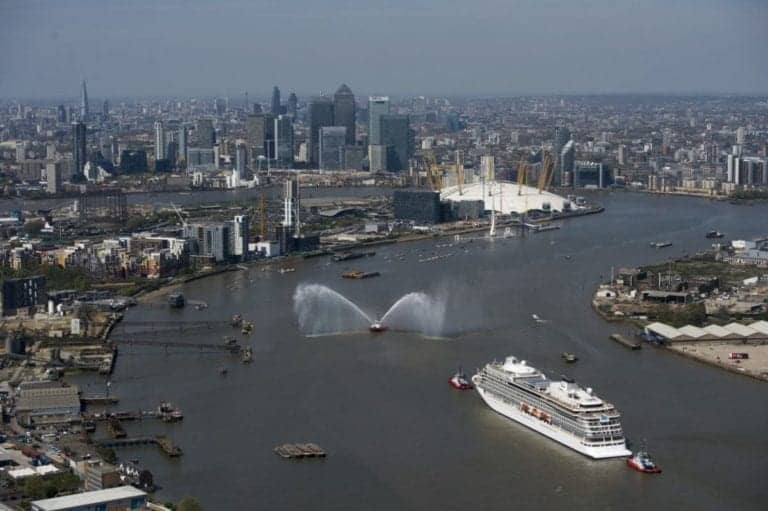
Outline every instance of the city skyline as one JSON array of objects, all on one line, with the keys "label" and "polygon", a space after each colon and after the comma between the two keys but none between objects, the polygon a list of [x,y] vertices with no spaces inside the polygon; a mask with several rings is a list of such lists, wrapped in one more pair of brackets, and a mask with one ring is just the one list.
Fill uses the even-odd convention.
[{"label": "city skyline", "polygon": [[275,83],[300,95],[331,94],[342,81],[360,94],[497,95],[531,94],[714,93],[761,94],[768,92],[768,72],[760,64],[762,51],[768,44],[763,28],[768,20],[768,6],[751,0],[724,2],[683,0],[618,6],[606,0],[594,0],[578,6],[570,3],[484,0],[472,4],[421,0],[404,5],[398,0],[378,1],[364,7],[342,0],[333,0],[320,6],[302,0],[278,4],[256,5],[232,1],[210,5],[197,1],[152,3],[139,1],[126,5],[85,0],[63,4],[42,0],[35,2],[5,1],[0,10],[8,25],[0,35],[0,44],[9,50],[4,74],[0,79],[0,98],[30,98],[73,97],[81,80],[85,78],[94,97],[201,96],[216,95],[241,96],[245,92],[268,97]]}]

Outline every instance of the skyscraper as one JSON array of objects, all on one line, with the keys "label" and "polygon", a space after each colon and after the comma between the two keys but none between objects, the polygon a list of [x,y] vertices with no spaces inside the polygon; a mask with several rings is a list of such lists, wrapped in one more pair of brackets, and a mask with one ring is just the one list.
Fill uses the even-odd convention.
[{"label": "skyscraper", "polygon": [[271,108],[271,113],[276,116],[281,114],[281,102],[280,91],[278,87],[274,86],[272,91]]},{"label": "skyscraper", "polygon": [[155,160],[161,160],[166,159],[166,136],[162,120],[154,122],[155,134]]},{"label": "skyscraper", "polygon": [[562,167],[560,164],[560,158],[563,148],[571,138],[571,134],[568,128],[562,127],[555,127],[554,134],[553,149],[556,162],[554,181],[556,183],[560,183],[564,177],[561,175]]},{"label": "skyscraper", "polygon": [[319,161],[319,146],[318,141],[320,127],[334,126],[334,102],[328,97],[320,96],[312,98],[309,107],[309,127],[310,131],[309,142],[309,147],[310,167],[317,168]]},{"label": "skyscraper", "polygon": [[297,115],[298,105],[298,101],[297,97],[295,93],[291,92],[289,96],[288,103],[287,113],[295,118]]},{"label": "skyscraper", "polygon": [[249,115],[246,124],[246,137],[249,148],[251,152],[251,161],[255,163],[259,156],[263,156],[274,160],[274,141],[275,137],[274,130],[274,116],[270,113],[259,113],[257,114]]},{"label": "skyscraper", "polygon": [[81,121],[85,122],[89,120],[89,114],[90,116],[86,82],[84,79],[82,83],[81,98]]},{"label": "skyscraper", "polygon": [[326,126],[319,129],[319,167],[323,170],[340,170],[344,167],[345,158],[344,151],[346,143],[346,128],[342,126]]},{"label": "skyscraper", "polygon": [[370,145],[382,145],[380,134],[380,128],[379,119],[382,115],[389,114],[390,108],[389,97],[370,97],[368,105],[369,115],[368,141]]},{"label": "skyscraper", "polygon": [[180,126],[178,130],[177,139],[178,153],[177,157],[177,161],[187,163],[187,150],[188,146],[187,135],[187,131],[185,126]]},{"label": "skyscraper", "polygon": [[109,117],[109,104],[108,100],[104,100],[103,104],[102,105],[102,114],[105,120]]},{"label": "skyscraper", "polygon": [[408,161],[411,149],[409,115],[384,114],[379,117],[380,133],[380,141],[382,146],[386,147],[386,170],[391,171],[402,171],[408,169]]},{"label": "skyscraper", "polygon": [[276,164],[279,168],[293,168],[294,160],[294,134],[292,117],[288,115],[280,115],[274,119],[275,154]]},{"label": "skyscraper", "polygon": [[355,111],[356,107],[354,94],[346,84],[342,84],[334,94],[334,126],[342,126],[346,128],[346,145],[354,145],[356,140],[355,131]]},{"label": "skyscraper", "polygon": [[559,161],[560,173],[560,182],[561,186],[569,186],[573,184],[573,172],[575,161],[575,145],[573,140],[569,140],[563,147],[560,153]]},{"label": "skyscraper", "polygon": [[74,122],[72,125],[72,142],[73,162],[72,175],[82,176],[86,161],[86,125],[82,122]]},{"label": "skyscraper", "polygon": [[201,119],[197,121],[196,132],[196,137],[197,147],[212,149],[215,144],[216,137],[212,119]]}]

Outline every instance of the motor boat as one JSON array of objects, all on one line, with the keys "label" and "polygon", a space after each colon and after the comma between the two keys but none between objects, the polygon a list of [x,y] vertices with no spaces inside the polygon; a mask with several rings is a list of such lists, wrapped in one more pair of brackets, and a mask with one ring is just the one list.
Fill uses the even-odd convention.
[{"label": "motor boat", "polygon": [[370,331],[375,333],[379,333],[383,332],[387,330],[387,327],[377,320],[376,322],[375,322],[371,324],[369,329]]}]

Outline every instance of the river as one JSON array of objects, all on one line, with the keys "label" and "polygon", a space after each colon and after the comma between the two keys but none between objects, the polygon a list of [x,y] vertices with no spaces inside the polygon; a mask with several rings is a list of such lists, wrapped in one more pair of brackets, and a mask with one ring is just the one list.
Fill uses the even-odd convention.
[{"label": "river", "polygon": [[[476,241],[463,247],[436,247],[452,240],[424,241],[376,248],[377,256],[339,264],[323,258],[300,261],[293,273],[266,272],[256,267],[192,282],[183,288],[188,299],[208,302],[208,310],[169,310],[163,303],[136,307],[128,312],[125,323],[154,320],[226,320],[237,311],[254,321],[254,364],[246,365],[230,355],[134,346],[121,348],[111,392],[121,398],[120,409],[138,409],[168,399],[185,410],[184,424],[128,423],[129,434],[166,432],[185,449],[183,458],[169,461],[150,447],[121,452],[122,458],[137,458],[155,473],[161,501],[194,494],[208,509],[475,509],[494,510],[525,508],[576,510],[613,509],[764,509],[768,498],[768,403],[765,383],[714,368],[659,349],[628,350],[607,339],[612,332],[629,332],[628,326],[606,324],[589,307],[594,288],[615,267],[648,263],[704,249],[712,243],[703,236],[708,230],[723,230],[728,238],[749,238],[766,234],[768,205],[740,206],[700,199],[617,193],[598,196],[607,210],[602,214],[566,221],[562,229],[510,240]],[[446,382],[460,364],[469,371],[512,353],[554,376],[566,373],[618,407],[627,436],[639,445],[644,439],[665,473],[657,477],[629,470],[622,460],[592,461],[492,412],[474,392],[454,392]],[[407,291],[423,290],[446,299],[445,339],[392,332],[351,334],[307,339],[298,332],[291,297],[300,283],[322,283],[339,291],[376,317]],[[315,441],[329,453],[325,460],[286,461],[273,454],[277,443]],[[225,325],[184,333],[186,340],[217,342],[235,330]],[[346,269],[381,271],[380,277],[356,282],[339,278]],[[580,362],[566,366],[559,357],[562,351],[576,352]],[[648,247],[651,241],[672,240],[674,247],[659,250]],[[433,253],[454,255],[429,263],[417,261]],[[531,319],[534,313],[549,321],[540,324]],[[178,338],[171,332],[155,338]]]}]

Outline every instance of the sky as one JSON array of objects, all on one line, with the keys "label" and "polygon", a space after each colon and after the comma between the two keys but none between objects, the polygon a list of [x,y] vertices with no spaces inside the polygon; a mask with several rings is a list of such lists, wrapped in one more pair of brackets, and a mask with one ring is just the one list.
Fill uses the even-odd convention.
[{"label": "sky", "polygon": [[481,95],[613,93],[768,93],[768,0],[183,0],[0,0],[0,99],[78,97],[81,79],[87,79],[90,97],[205,96],[241,96],[245,90],[254,98],[268,96],[273,85],[302,94],[331,93],[344,81],[358,94],[427,95]]}]

